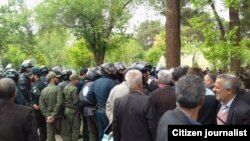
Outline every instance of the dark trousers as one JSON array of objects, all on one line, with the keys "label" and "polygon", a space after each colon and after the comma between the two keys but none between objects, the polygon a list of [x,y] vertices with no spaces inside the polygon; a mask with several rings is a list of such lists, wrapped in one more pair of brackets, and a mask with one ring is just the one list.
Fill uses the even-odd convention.
[{"label": "dark trousers", "polygon": [[85,141],[89,141],[89,132],[88,127],[87,120],[85,116],[84,117],[82,113],[82,130],[83,140]]},{"label": "dark trousers", "polygon": [[98,124],[96,116],[88,116],[90,117],[86,117],[88,125],[89,135],[89,141],[98,141],[99,136],[98,135]]},{"label": "dark trousers", "polygon": [[37,125],[37,129],[38,127],[40,141],[46,141],[47,137],[47,136],[46,121],[44,116],[42,115],[40,111],[34,111],[35,113]]},{"label": "dark trousers", "polygon": [[99,141],[101,141],[103,137],[104,133],[104,131],[108,125],[109,123],[109,121],[106,115],[106,111],[105,108],[100,108],[102,107],[98,108],[96,114],[99,127]]}]

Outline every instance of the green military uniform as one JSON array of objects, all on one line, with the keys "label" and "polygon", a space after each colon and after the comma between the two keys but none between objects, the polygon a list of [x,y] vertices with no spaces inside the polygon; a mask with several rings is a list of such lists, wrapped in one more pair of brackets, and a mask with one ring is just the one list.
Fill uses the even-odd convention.
[{"label": "green military uniform", "polygon": [[[58,118],[62,109],[62,102],[63,102],[61,89],[54,84],[49,84],[47,87],[42,90],[41,95],[39,99],[39,105],[42,112],[42,113],[45,117],[52,116],[55,118]],[[49,124],[48,123],[46,124],[47,128],[47,140],[50,141],[55,141],[55,129],[56,131],[55,123]]]},{"label": "green military uniform", "polygon": [[77,91],[77,87],[69,83],[64,89],[63,93],[65,98],[65,104],[64,102],[65,107],[65,111],[64,113],[66,122],[62,123],[67,125],[63,125],[65,131],[63,131],[62,136],[63,140],[66,141],[78,141],[78,139],[80,132],[80,116],[77,111],[78,96]]}]

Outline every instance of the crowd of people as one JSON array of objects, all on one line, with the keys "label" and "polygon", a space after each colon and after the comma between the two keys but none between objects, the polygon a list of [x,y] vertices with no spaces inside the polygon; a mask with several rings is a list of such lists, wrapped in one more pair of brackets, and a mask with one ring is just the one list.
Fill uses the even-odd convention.
[{"label": "crowd of people", "polygon": [[235,75],[227,73],[213,73],[208,70],[204,71],[198,67],[181,66],[176,68],[155,70],[153,66],[145,62],[135,62],[130,67],[126,67],[123,63],[118,62],[116,63],[105,63],[97,67],[91,68],[82,68],[79,74],[70,70],[63,70],[59,67],[55,67],[51,70],[44,66],[38,68],[29,63],[18,70],[11,68],[6,69],[3,76],[0,80],[0,139],[5,141],[9,140],[32,141],[55,141],[55,135],[58,134],[62,137],[63,141],[78,141],[81,136],[84,141],[102,141],[105,136],[109,138],[106,140],[123,141],[168,141],[168,125],[243,125],[250,125],[250,98],[248,82]]}]

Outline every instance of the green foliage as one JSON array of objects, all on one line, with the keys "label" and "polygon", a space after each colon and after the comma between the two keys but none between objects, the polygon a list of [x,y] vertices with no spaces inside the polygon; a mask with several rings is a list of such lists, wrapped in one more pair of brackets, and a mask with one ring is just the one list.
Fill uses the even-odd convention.
[{"label": "green foliage", "polygon": [[84,40],[79,40],[74,47],[70,47],[66,49],[67,53],[68,59],[69,60],[72,62],[72,66],[71,67],[78,69],[80,69],[82,67],[87,67],[87,68],[91,66],[94,62],[93,61],[93,55],[87,48],[88,45],[87,44]]},{"label": "green foliage", "polygon": [[6,63],[11,63],[13,67],[14,68],[19,67],[17,66],[21,66],[20,65],[26,57],[24,53],[20,50],[20,48],[13,46],[10,45],[8,48],[8,52],[7,50],[6,54],[4,54],[6,60],[7,60],[9,61],[5,63],[8,64]]},{"label": "green foliage", "polygon": [[140,24],[138,28],[137,29],[137,33],[136,37],[139,42],[143,47],[146,50],[152,47],[152,46],[154,42],[155,36],[160,33],[160,31],[164,30],[163,29],[163,27],[160,22],[161,21],[148,21],[148,20]]},{"label": "green foliage", "polygon": [[[105,58],[105,62],[122,62],[128,65],[129,65],[133,62],[138,61],[143,59],[143,54],[144,52],[142,46],[134,39],[126,39],[126,42],[124,42],[121,44],[117,44],[117,47],[112,49],[107,52]],[[115,37],[113,38],[118,38],[116,37]]]},{"label": "green foliage", "polygon": [[144,57],[146,61],[147,61],[152,64],[156,66],[161,56],[165,56],[165,41],[166,35],[164,31],[161,32],[157,35],[156,35],[154,44],[152,48],[151,48],[146,52]]},{"label": "green foliage", "polygon": [[71,30],[77,39],[83,39],[87,42],[89,46],[87,46],[90,51],[94,54],[94,58],[97,65],[102,64],[107,47],[107,41],[109,38],[114,29],[122,31],[124,27],[130,16],[127,8],[130,3],[132,3],[132,0],[126,0],[128,1],[120,0],[75,0],[56,0],[52,1],[48,0],[45,0],[38,8],[37,12],[49,9],[48,12],[38,14],[38,20],[42,17],[46,17],[48,14],[50,20],[43,23],[42,20],[38,21],[43,25],[49,23],[51,23],[57,26],[63,26]]},{"label": "green foliage", "polygon": [[[65,47],[68,39],[70,39],[69,33],[65,30],[63,31],[58,28],[53,29],[55,30],[51,30],[47,31],[45,29],[42,33],[41,31],[37,37],[36,36],[38,43],[37,41],[36,47],[37,53],[39,53],[41,58],[39,59],[36,54],[36,56],[37,62],[42,65],[46,65],[51,68],[52,67],[59,65],[66,66],[69,64],[70,64],[69,61],[66,56],[66,51]],[[41,60],[45,59],[44,60],[44,61]]]}]

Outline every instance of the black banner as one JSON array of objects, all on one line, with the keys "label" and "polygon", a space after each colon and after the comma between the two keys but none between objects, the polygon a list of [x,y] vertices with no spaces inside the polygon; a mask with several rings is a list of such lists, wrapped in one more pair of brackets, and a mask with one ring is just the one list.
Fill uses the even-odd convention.
[{"label": "black banner", "polygon": [[250,125],[169,125],[168,128],[168,141],[174,141],[183,139],[188,140],[186,139],[193,141],[204,141],[202,140],[209,141],[214,141],[217,139],[240,139],[237,141],[241,141],[250,140]]}]

